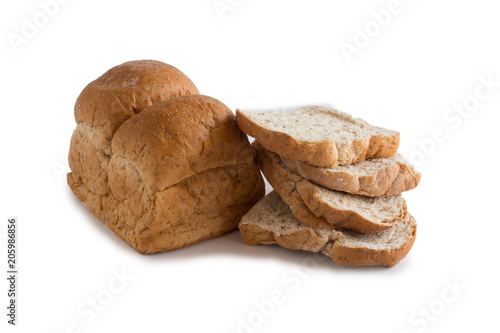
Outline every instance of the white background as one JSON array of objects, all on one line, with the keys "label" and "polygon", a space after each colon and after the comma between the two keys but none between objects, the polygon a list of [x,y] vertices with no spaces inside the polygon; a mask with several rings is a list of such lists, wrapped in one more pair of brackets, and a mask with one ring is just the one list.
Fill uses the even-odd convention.
[{"label": "white background", "polygon": [[[388,9],[390,1],[306,1],[222,0],[231,7],[222,14],[215,9],[213,0],[183,1],[121,1],[74,0],[62,5],[45,23],[37,0],[3,1],[0,7],[1,37],[1,179],[2,271],[6,270],[5,236],[7,216],[19,217],[19,270],[18,327],[6,325],[6,279],[0,283],[1,332],[21,332],[239,332],[497,332],[499,327],[498,212],[498,134],[500,86],[485,88],[480,78],[500,82],[499,9],[495,1],[400,1],[399,9],[382,28],[370,13]],[[115,65],[135,59],[157,59],[178,67],[194,81],[201,93],[218,98],[232,108],[264,109],[313,104],[329,105],[402,133],[401,153],[414,161],[423,175],[419,188],[405,195],[410,211],[419,222],[417,241],[407,258],[393,268],[355,268],[340,265],[309,253],[299,253],[272,246],[246,246],[238,232],[177,251],[145,256],[137,253],[91,215],[73,195],[65,182],[69,142],[74,127],[73,104],[84,86]],[[22,35],[22,27],[35,16],[44,27],[15,47],[8,38]],[[132,277],[122,289],[113,276],[123,270]],[[95,296],[107,303],[93,313],[87,302]],[[465,102],[470,111],[462,116],[447,110]],[[340,46],[358,45],[356,54],[346,58]],[[372,36],[363,44],[358,32],[368,27]],[[281,293],[280,304],[269,305],[272,294]],[[449,290],[449,284],[460,284],[459,290]],[[439,142],[430,143],[434,131]],[[427,142],[423,149],[416,142]]]}]

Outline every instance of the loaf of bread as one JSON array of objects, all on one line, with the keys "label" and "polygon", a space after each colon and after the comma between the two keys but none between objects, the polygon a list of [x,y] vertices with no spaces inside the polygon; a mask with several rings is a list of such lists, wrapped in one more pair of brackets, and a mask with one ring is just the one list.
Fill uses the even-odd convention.
[{"label": "loaf of bread", "polygon": [[331,258],[336,262],[349,265],[380,265],[392,267],[404,258],[410,250],[416,237],[416,224],[414,218],[408,213],[394,226],[390,229],[374,233],[364,234],[344,229],[318,229],[305,226],[295,218],[290,209],[277,193],[273,191],[255,205],[242,219],[239,226],[244,242],[250,245],[263,244],[278,244],[288,249],[316,252],[321,252]]},{"label": "loaf of bread", "polygon": [[372,126],[363,120],[333,109],[319,106],[306,106],[290,112],[251,112],[238,109],[236,113],[238,124],[243,131],[257,140],[266,148],[278,154],[282,157],[321,167],[333,167],[358,163],[368,158],[378,158],[394,156],[399,148],[400,133],[379,127]]},{"label": "loaf of bread", "polygon": [[80,95],[75,106],[76,128],[71,139],[69,162],[71,170],[67,177],[69,186],[78,199],[83,202],[92,213],[139,253],[152,253],[176,249],[227,233],[237,228],[240,219],[264,194],[264,183],[259,170],[253,160],[253,152],[245,134],[239,130],[233,113],[221,102],[211,97],[199,95],[197,89],[188,77],[172,66],[156,61],[133,61],[113,68],[87,86]]}]

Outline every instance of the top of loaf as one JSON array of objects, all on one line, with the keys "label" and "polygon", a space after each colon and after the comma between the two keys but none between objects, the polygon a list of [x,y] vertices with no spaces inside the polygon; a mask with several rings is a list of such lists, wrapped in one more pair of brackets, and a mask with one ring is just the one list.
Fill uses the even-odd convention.
[{"label": "top of loaf", "polygon": [[250,163],[253,159],[253,152],[245,134],[239,130],[233,112],[221,102],[211,97],[200,95],[192,95],[173,98],[157,103],[123,123],[116,132],[112,140],[112,152],[121,155],[132,162],[145,182],[151,195],[177,183],[193,175],[213,168],[244,163]]},{"label": "top of loaf", "polygon": [[77,123],[88,122],[95,126],[97,132],[99,145],[107,154],[111,154],[110,147],[112,137],[120,125],[135,114],[156,103],[170,98],[187,95],[198,94],[198,90],[191,80],[178,69],[162,62],[151,60],[140,60],[127,62],[112,68],[97,79],[86,86],[78,98],[75,107],[75,119]]}]

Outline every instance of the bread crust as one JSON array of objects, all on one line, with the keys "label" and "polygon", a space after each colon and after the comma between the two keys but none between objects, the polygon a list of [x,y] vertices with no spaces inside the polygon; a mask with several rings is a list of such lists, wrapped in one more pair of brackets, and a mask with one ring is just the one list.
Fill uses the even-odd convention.
[{"label": "bread crust", "polygon": [[289,158],[307,162],[314,165],[325,166],[332,166],[337,165],[338,155],[336,144],[333,140],[328,140],[313,142],[309,142],[297,139],[286,133],[274,131],[268,129],[254,122],[248,113],[247,115],[237,108],[236,113],[236,118],[240,129],[248,135],[255,138],[266,148],[281,155]]},{"label": "bread crust", "polygon": [[404,208],[401,212],[401,215],[389,223],[378,223],[365,218],[354,211],[343,210],[339,210],[318,199],[317,190],[316,186],[293,172],[284,165],[276,154],[266,149],[255,140],[252,145],[256,152],[256,161],[270,184],[281,197],[290,207],[295,217],[304,224],[311,227],[325,229],[329,229],[343,227],[366,233],[379,231],[388,229],[398,222],[404,215]]},{"label": "bread crust", "polygon": [[[404,245],[398,248],[382,250],[341,245],[338,241],[329,243],[328,239],[317,235],[311,231],[308,232],[304,231],[279,236],[268,230],[254,225],[244,224],[240,224],[239,229],[246,244],[251,245],[263,244],[266,245],[277,244],[285,248],[292,250],[302,250],[312,252],[321,252],[329,257],[334,261],[341,264],[353,266],[381,266],[392,267],[404,259],[411,249],[414,243],[416,236],[416,224],[414,225],[412,235]],[[311,247],[307,244],[313,244]]]},{"label": "bread crust", "polygon": [[404,219],[408,219],[411,227],[411,234],[407,237],[407,241],[399,247],[387,249],[374,249],[359,247],[348,246],[341,240],[327,246],[323,249],[323,253],[327,255],[336,262],[347,265],[361,266],[362,265],[382,265],[388,267],[393,267],[403,259],[408,254],[412,247],[416,238],[417,226],[414,217],[410,214],[408,212]]},{"label": "bread crust", "polygon": [[151,105],[170,98],[200,93],[191,80],[179,70],[173,66],[155,60],[140,60],[138,61],[130,61],[114,67],[109,70],[97,79],[87,85],[78,98],[75,105],[74,112],[76,123],[88,122],[96,126],[99,145],[109,156],[111,152],[111,140],[115,132],[122,123]]},{"label": "bread crust", "polygon": [[173,185],[197,173],[221,166],[253,161],[253,152],[244,133],[240,131],[236,123],[234,114],[221,102],[211,97],[200,95],[191,95],[168,99],[158,103],[148,108],[146,112],[138,114],[127,121],[117,130],[112,140],[112,149],[114,153],[124,156],[134,164],[148,186],[148,191],[152,195],[156,192]]},{"label": "bread crust", "polygon": [[368,220],[357,212],[353,210],[343,210],[337,209],[321,198],[316,185],[306,180],[303,180],[296,184],[297,191],[307,207],[315,216],[322,217],[331,225],[331,227],[339,228],[343,227],[366,233],[375,232],[388,229],[399,222],[404,217],[406,204],[404,203],[401,213],[397,218],[387,223],[380,223]]},{"label": "bread crust", "polygon": [[292,250],[302,250],[312,252],[321,252],[329,242],[329,238],[318,235],[311,229],[302,229],[292,233],[287,233],[278,235],[269,230],[250,224],[240,224],[239,229],[246,244],[250,245],[265,244],[263,245],[277,244],[285,248]]},{"label": "bread crust", "polygon": [[258,168],[252,163],[234,165],[211,169],[193,176],[156,194],[150,199],[143,180],[130,162],[123,158],[114,156],[110,166],[110,183],[112,190],[106,195],[99,195],[89,190],[78,175],[72,172],[68,174],[68,183],[73,192],[99,220],[104,221],[109,228],[137,251],[143,254],[161,252],[180,248],[222,235],[235,230],[240,219],[264,194],[264,186]]},{"label": "bread crust", "polygon": [[[349,244],[345,231],[341,229],[329,231],[329,237],[325,233],[321,234],[315,229],[306,227],[301,229],[287,230],[278,233],[260,226],[251,221],[253,211],[259,208],[260,201],[242,219],[239,226],[244,242],[249,245],[266,244],[278,244],[283,247],[292,250],[303,250],[313,252],[321,252],[329,257],[334,261],[341,264],[357,266],[364,265],[380,265],[388,267],[394,266],[406,256],[413,246],[416,236],[416,230],[417,226],[414,218],[408,213],[401,222],[409,224],[409,234],[405,234],[405,241],[398,246],[394,247],[378,248]],[[280,211],[280,215],[288,213],[285,211]],[[269,223],[276,223],[276,221],[269,221]],[[274,195],[273,191],[268,196]],[[269,199],[267,197],[261,200]]]},{"label": "bread crust", "polygon": [[255,156],[255,161],[262,171],[265,177],[273,188],[290,207],[295,217],[304,224],[312,227],[329,229],[333,226],[324,218],[315,216],[307,207],[297,191],[296,186],[297,183],[303,180],[300,176],[288,170],[276,162],[271,152],[266,149],[256,141],[251,144],[256,153]]},{"label": "bread crust", "polygon": [[380,170],[375,173],[368,175],[353,174],[348,172],[342,171],[338,168],[329,168],[317,167],[301,162],[282,157],[283,162],[293,171],[310,181],[332,190],[342,191],[355,194],[373,197],[381,197],[399,194],[413,189],[417,187],[421,178],[421,174],[415,171],[414,167],[407,163],[399,162]]},{"label": "bread crust", "polygon": [[303,162],[312,165],[322,167],[335,167],[338,165],[344,165],[358,163],[368,158],[377,158],[393,156],[397,153],[400,141],[400,134],[396,132],[394,135],[373,135],[367,138],[357,139],[339,144],[334,139],[317,141],[310,142],[296,138],[289,134],[282,132],[271,130],[259,124],[252,119],[251,113],[246,113],[237,108],[236,113],[237,122],[243,132],[253,137],[269,150],[274,152],[286,158]]}]

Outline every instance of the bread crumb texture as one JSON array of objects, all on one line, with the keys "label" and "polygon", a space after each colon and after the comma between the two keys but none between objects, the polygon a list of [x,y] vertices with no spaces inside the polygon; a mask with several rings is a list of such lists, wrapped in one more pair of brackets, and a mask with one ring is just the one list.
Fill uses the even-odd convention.
[{"label": "bread crumb texture", "polygon": [[404,258],[410,250],[416,237],[416,223],[414,219],[409,213],[396,225],[389,229],[378,232],[365,234],[343,228],[329,229],[320,229],[306,226],[295,218],[289,206],[283,201],[278,193],[273,191],[260,201],[242,218],[239,227],[245,242],[250,245],[263,244],[277,244],[291,250],[301,250],[313,252],[321,252],[339,263],[350,265],[380,265],[392,267]]},{"label": "bread crumb texture", "polygon": [[413,166],[408,162],[399,154],[391,157],[373,159],[369,159],[356,164],[338,166],[334,168],[313,166],[302,162],[283,158],[283,162],[293,171],[312,182],[332,190],[343,191],[348,193],[374,197],[378,197],[394,195],[417,188],[421,178],[421,174],[415,170]]},{"label": "bread crumb texture", "polygon": [[304,179],[299,175],[290,170],[282,161],[278,155],[266,149],[255,140],[252,144],[256,152],[256,161],[269,183],[273,188],[290,207],[295,217],[307,226],[325,229],[343,227],[362,232],[375,232],[390,228],[399,222],[405,215],[406,206],[402,195],[397,195],[377,198],[362,196],[330,190]]},{"label": "bread crumb texture", "polygon": [[394,156],[399,146],[400,136],[398,132],[379,127],[373,126],[361,119],[355,118],[348,114],[334,109],[318,106],[306,106],[289,112],[252,112],[238,109],[236,113],[239,126],[243,131],[257,140],[266,148],[286,158],[321,167],[334,167],[340,165],[348,165],[358,163],[368,158],[378,158]]}]

